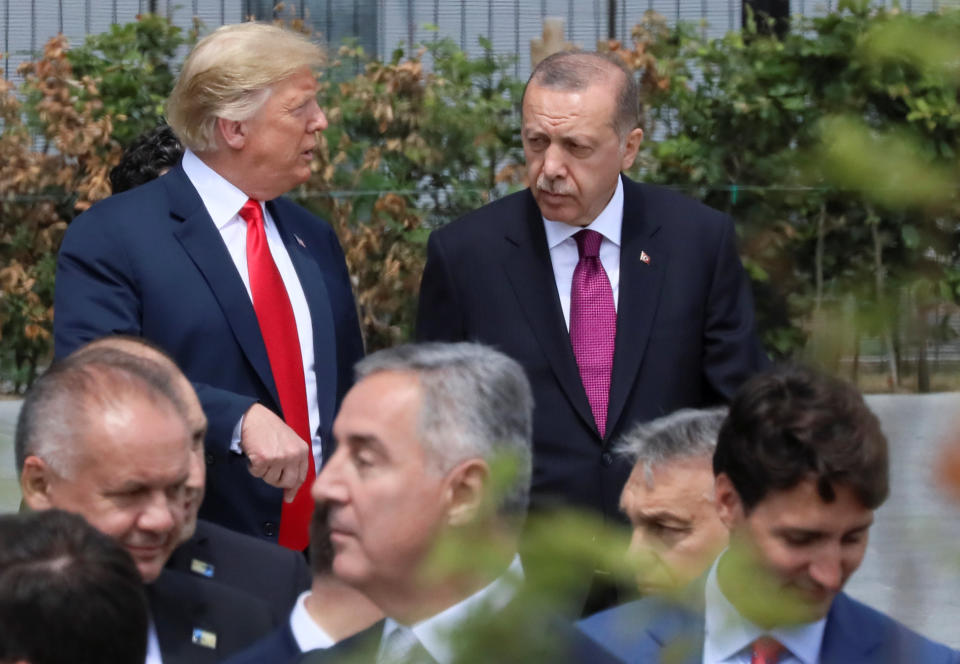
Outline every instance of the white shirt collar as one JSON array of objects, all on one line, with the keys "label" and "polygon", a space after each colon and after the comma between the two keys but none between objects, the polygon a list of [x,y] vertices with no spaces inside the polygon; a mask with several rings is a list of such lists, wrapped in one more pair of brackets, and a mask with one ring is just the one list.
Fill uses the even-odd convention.
[{"label": "white shirt collar", "polygon": [[[412,629],[420,643],[439,664],[451,664],[454,660],[455,654],[450,637],[461,623],[471,615],[480,610],[493,613],[502,610],[515,596],[518,589],[524,578],[523,569],[519,555],[515,555],[507,570],[490,584],[458,603],[433,616],[413,625]],[[392,631],[402,627],[391,618],[386,618],[383,635],[381,642],[385,642]]]},{"label": "white shirt collar", "polygon": [[218,229],[222,229],[227,223],[234,219],[249,197],[235,186],[201,160],[188,148],[183,155],[182,166],[186,175],[200,196],[207,211]]},{"label": "white shirt collar", "polygon": [[[608,240],[620,247],[624,197],[622,179],[618,176],[616,189],[607,205],[591,223],[584,227],[599,232]],[[548,248],[552,249],[578,232],[583,229],[563,222],[548,220],[543,216]]]},{"label": "white shirt collar", "polygon": [[333,645],[334,641],[314,620],[310,615],[305,605],[306,598],[312,593],[308,590],[300,594],[290,615],[290,625],[293,636],[299,648],[303,652],[316,649],[326,649]]},{"label": "white shirt collar", "polygon": [[815,622],[765,630],[743,617],[721,591],[717,579],[717,569],[722,553],[713,564],[708,575],[705,588],[705,617],[704,662],[720,662],[749,647],[758,638],[767,634],[777,640],[797,659],[805,664],[817,664],[826,623],[825,617]]}]

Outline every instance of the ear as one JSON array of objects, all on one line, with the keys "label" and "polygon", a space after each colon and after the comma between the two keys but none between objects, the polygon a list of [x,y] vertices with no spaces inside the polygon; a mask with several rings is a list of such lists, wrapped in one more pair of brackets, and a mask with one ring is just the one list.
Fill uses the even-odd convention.
[{"label": "ear", "polygon": [[638,151],[643,139],[643,130],[638,127],[631,131],[626,138],[623,156],[621,162],[621,170],[627,170],[632,166],[636,158]]},{"label": "ear", "polygon": [[447,524],[454,527],[466,525],[477,521],[479,515],[484,506],[486,496],[490,470],[485,461],[475,458],[462,462],[449,473],[445,496],[447,501]]},{"label": "ear", "polygon": [[719,517],[728,530],[732,530],[734,526],[745,518],[742,501],[731,480],[725,473],[720,473],[715,479],[715,502]]},{"label": "ear", "polygon": [[236,121],[218,117],[216,123],[217,130],[227,146],[235,150],[239,150],[244,148],[246,136],[248,129],[244,121]]},{"label": "ear", "polygon": [[20,484],[24,503],[33,510],[42,510],[54,507],[51,494],[54,477],[54,473],[43,459],[32,455],[26,457],[20,477]]}]

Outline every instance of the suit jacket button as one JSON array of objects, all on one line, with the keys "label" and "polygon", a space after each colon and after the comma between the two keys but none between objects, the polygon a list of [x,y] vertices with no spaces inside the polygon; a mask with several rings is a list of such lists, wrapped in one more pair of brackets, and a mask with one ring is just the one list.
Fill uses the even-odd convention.
[{"label": "suit jacket button", "polygon": [[263,523],[263,530],[264,534],[268,537],[272,537],[276,535],[276,525],[272,522],[267,521]]},{"label": "suit jacket button", "polygon": [[608,452],[604,452],[601,457],[602,465],[608,467],[612,465],[613,461],[613,455]]}]

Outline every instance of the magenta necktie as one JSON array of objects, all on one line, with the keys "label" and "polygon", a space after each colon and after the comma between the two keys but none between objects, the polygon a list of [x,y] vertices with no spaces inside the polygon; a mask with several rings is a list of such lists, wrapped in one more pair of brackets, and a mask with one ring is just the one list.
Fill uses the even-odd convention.
[{"label": "magenta necktie", "polygon": [[[260,203],[250,198],[238,213],[247,223],[246,251],[248,272],[254,308],[276,386],[285,422],[303,439],[309,449],[311,444],[311,438],[304,372],[294,312],[284,282],[269,250]],[[307,477],[299,489],[292,503],[282,502],[281,520],[278,541],[280,545],[302,552],[309,543],[309,526],[313,510],[313,502],[310,492],[315,473],[312,453],[310,453]]]},{"label": "magenta necktie", "polygon": [[573,275],[571,291],[570,322],[570,338],[584,388],[600,435],[605,436],[608,404],[616,334],[616,315],[611,284],[599,258],[599,250],[603,236],[595,231],[584,229],[575,234],[580,258]]}]

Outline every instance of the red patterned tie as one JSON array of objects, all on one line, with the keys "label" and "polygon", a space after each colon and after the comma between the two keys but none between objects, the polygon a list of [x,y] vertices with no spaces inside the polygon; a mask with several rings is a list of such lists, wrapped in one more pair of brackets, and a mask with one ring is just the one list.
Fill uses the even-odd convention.
[{"label": "red patterned tie", "polygon": [[310,491],[315,474],[313,454],[309,452],[311,437],[302,358],[293,309],[281,276],[271,255],[264,228],[264,222],[259,201],[250,198],[238,213],[247,223],[246,252],[250,287],[255,311],[268,356],[285,421],[307,444],[309,464],[307,477],[299,489],[292,503],[283,502],[278,542],[283,546],[296,550],[304,550],[309,543],[309,524],[313,507]]},{"label": "red patterned tie", "polygon": [[764,636],[753,642],[751,650],[751,664],[777,664],[786,652],[786,649],[776,640],[768,636]]},{"label": "red patterned tie", "polygon": [[606,423],[616,332],[616,313],[610,281],[599,259],[599,250],[603,236],[595,231],[584,229],[575,234],[580,258],[573,275],[571,294],[570,319],[570,338],[584,387],[601,437],[606,434]]}]

